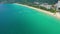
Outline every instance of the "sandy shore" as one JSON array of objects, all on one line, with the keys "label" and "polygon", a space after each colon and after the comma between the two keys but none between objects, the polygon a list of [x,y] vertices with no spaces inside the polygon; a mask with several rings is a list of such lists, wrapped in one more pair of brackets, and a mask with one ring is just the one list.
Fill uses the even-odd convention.
[{"label": "sandy shore", "polygon": [[56,12],[58,13],[55,14],[48,11],[36,8],[29,6],[16,3],[13,4],[15,4],[24,6],[29,8],[34,9],[38,11],[43,12],[47,14],[51,15],[59,19],[60,19],[60,13]]}]

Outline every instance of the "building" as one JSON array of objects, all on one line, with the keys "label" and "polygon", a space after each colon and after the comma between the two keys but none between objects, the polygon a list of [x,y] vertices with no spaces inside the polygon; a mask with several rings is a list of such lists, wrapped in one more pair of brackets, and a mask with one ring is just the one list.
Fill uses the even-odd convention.
[{"label": "building", "polygon": [[34,4],[39,5],[40,3],[36,1],[34,1]]},{"label": "building", "polygon": [[52,5],[49,5],[48,3],[45,3],[38,5],[44,7],[47,9],[51,9]]},{"label": "building", "polygon": [[58,0],[58,3],[56,5],[56,11],[60,11],[60,0]]}]

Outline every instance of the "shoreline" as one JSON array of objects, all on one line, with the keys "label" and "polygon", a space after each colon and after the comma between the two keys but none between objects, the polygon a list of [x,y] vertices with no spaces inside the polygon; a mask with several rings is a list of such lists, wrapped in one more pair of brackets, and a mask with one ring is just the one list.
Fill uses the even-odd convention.
[{"label": "shoreline", "polygon": [[45,10],[36,8],[31,6],[21,4],[15,3],[13,4],[16,4],[21,5],[29,8],[34,9],[40,12],[44,12],[45,13],[53,16],[59,19],[60,19],[60,13],[58,11],[56,14]]}]

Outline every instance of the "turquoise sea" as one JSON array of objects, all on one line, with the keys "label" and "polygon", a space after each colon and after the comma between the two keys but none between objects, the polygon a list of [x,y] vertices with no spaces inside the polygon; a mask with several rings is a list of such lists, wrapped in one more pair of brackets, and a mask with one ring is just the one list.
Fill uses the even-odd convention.
[{"label": "turquoise sea", "polygon": [[23,6],[15,4],[0,4],[0,34],[60,34],[60,19],[58,19],[50,15],[46,14],[42,12],[40,12],[36,10]]}]

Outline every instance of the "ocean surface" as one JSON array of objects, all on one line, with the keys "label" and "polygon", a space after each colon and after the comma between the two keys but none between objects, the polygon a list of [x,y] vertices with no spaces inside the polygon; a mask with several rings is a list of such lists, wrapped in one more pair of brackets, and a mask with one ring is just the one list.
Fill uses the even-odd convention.
[{"label": "ocean surface", "polygon": [[0,4],[0,34],[60,34],[60,20],[50,15],[46,14],[42,12],[40,12],[36,10],[23,6],[15,4]]}]

